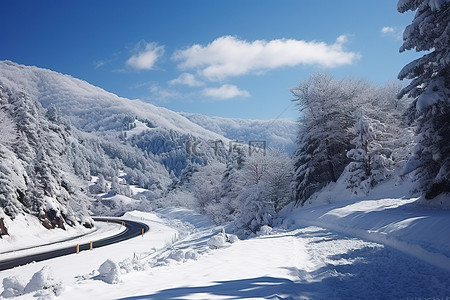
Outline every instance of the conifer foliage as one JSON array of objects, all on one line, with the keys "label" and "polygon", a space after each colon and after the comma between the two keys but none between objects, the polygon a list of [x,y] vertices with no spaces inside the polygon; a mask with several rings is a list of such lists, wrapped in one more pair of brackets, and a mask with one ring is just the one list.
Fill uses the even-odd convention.
[{"label": "conifer foliage", "polygon": [[428,53],[406,65],[398,75],[399,79],[412,79],[411,83],[400,92],[398,96],[408,95],[415,99],[411,111],[416,123],[417,145],[405,171],[410,174],[418,181],[419,190],[423,192],[426,198],[430,199],[442,194],[450,192],[450,143],[448,139],[450,130],[450,36],[450,0],[399,0],[398,5],[398,12],[415,11],[416,14],[411,24],[406,27],[403,36],[403,43],[399,52],[415,49],[417,51],[428,51]]}]

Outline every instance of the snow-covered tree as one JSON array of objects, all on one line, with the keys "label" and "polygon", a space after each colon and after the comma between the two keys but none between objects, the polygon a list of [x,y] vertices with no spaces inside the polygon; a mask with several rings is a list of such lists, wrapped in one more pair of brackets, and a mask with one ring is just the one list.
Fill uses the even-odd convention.
[{"label": "snow-covered tree", "polygon": [[62,117],[61,111],[53,104],[50,104],[47,108],[46,116],[51,122],[58,123],[61,121]]},{"label": "snow-covered tree", "polygon": [[230,199],[235,199],[240,192],[242,185],[240,176],[240,172],[244,166],[246,162],[247,158],[245,150],[243,145],[238,143],[232,142],[229,150],[226,164],[226,168],[223,174],[222,181],[222,197]]},{"label": "snow-covered tree", "polygon": [[298,150],[294,153],[295,171],[293,187],[294,196],[297,203],[303,204],[313,193],[331,182],[336,182],[349,161],[346,154],[352,137],[350,130],[354,124],[352,113],[355,109],[355,99],[363,93],[367,86],[363,81],[349,79],[337,80],[326,74],[315,74],[307,81],[300,83],[298,87],[291,89],[301,114],[298,144]]},{"label": "snow-covered tree", "polygon": [[120,187],[119,180],[117,176],[114,176],[112,179],[111,184],[110,191],[109,189],[109,194],[116,195],[116,194],[120,194]]},{"label": "snow-covered tree", "polygon": [[403,43],[399,52],[415,49],[417,51],[428,51],[428,53],[406,65],[398,75],[399,79],[411,79],[411,83],[399,93],[399,98],[406,94],[414,98],[413,111],[417,126],[417,144],[414,153],[407,166],[406,172],[412,174],[414,178],[418,180],[419,188],[428,200],[444,193],[450,193],[450,143],[448,139],[450,128],[450,34],[450,0],[398,0],[398,12],[417,11],[411,24],[406,27],[403,36]]},{"label": "snow-covered tree", "polygon": [[220,202],[222,190],[221,189],[221,181],[225,166],[220,163],[214,163],[201,167],[197,172],[192,175],[192,180],[194,191],[194,195],[198,202],[199,207],[203,209],[207,206],[212,204],[216,204]]},{"label": "snow-covered tree", "polygon": [[255,233],[264,225],[272,225],[273,220],[276,215],[287,203],[291,201],[290,185],[292,181],[292,161],[287,155],[277,150],[269,149],[265,155],[258,155],[254,154],[248,157],[242,168],[237,173],[240,192],[230,201],[233,208],[235,226],[242,231],[240,235],[247,235],[252,232]]},{"label": "snow-covered tree", "polygon": [[360,113],[353,129],[354,136],[352,143],[355,147],[347,152],[347,156],[352,160],[347,166],[344,172],[348,186],[356,193],[361,192],[368,193],[370,189],[393,174],[394,168],[394,163],[391,158],[392,150],[383,147],[382,142],[388,139],[388,135],[386,132],[384,124],[377,120],[368,117]]},{"label": "snow-covered tree", "polygon": [[[66,150],[72,142],[76,140],[70,128],[61,123],[55,123],[45,116],[46,112],[38,102],[23,91],[19,91],[14,88],[6,87],[0,82],[0,112],[5,115],[9,124],[2,124],[6,127],[14,128],[13,135],[18,137],[8,143],[2,143],[0,151],[0,179],[1,183],[0,194],[0,210],[13,220],[20,213],[35,215],[46,228],[72,226],[78,224],[92,226],[92,221],[89,217],[86,203],[88,198],[80,192],[82,187],[74,188],[64,174],[71,169],[67,162]],[[79,157],[80,153],[74,155]]]},{"label": "snow-covered tree", "polygon": [[235,199],[234,203],[237,203],[235,210],[235,219],[234,221],[235,225],[238,229],[238,236],[244,237],[257,232],[264,225],[272,225],[274,216],[276,214],[273,206],[267,198],[265,194],[266,190],[264,185],[254,185],[249,187],[248,187]]},{"label": "snow-covered tree", "polygon": [[4,111],[0,110],[0,144],[10,144],[16,140],[17,138],[17,132],[15,126],[15,125],[11,119]]},{"label": "snow-covered tree", "polygon": [[264,171],[259,182],[258,183],[264,186],[264,198],[269,202],[276,214],[287,204],[292,201],[290,188],[293,178],[293,164],[291,158],[279,150],[271,149],[273,150],[268,151],[263,160],[264,166]]}]

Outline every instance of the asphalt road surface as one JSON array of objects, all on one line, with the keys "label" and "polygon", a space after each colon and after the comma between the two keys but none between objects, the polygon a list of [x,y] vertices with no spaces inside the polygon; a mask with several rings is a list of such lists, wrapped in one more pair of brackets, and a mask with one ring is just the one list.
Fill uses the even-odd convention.
[{"label": "asphalt road surface", "polygon": [[[116,243],[138,236],[142,235],[142,228],[146,233],[149,229],[148,225],[138,222],[113,218],[92,218],[98,222],[107,222],[120,223],[125,222],[126,229],[122,232],[116,235],[95,241],[93,241],[93,248],[97,248]],[[10,269],[19,266],[27,264],[32,262],[36,262],[58,257],[71,254],[76,254],[76,245],[72,246],[50,251],[30,255],[6,260],[0,260],[0,271]],[[79,244],[79,251],[90,250],[90,243],[86,243],[84,244]]]}]

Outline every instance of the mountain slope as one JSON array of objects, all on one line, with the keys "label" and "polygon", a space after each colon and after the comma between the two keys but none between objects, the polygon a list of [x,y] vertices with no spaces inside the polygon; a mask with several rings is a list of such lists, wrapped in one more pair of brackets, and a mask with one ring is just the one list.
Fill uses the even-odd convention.
[{"label": "mountain slope", "polygon": [[163,128],[167,130],[174,130],[182,134],[189,134],[206,139],[219,139],[223,137],[191,122],[173,111],[137,100],[131,100],[115,95],[81,80],[49,70],[31,66],[24,66],[8,61],[0,61],[0,76],[4,84],[25,92],[32,98],[38,100],[45,109],[51,104],[57,106],[61,111],[78,129],[86,131],[95,131],[122,130],[122,124],[117,116],[126,115],[134,116],[140,119],[147,120],[155,128]]},{"label": "mountain slope", "polygon": [[[0,61],[0,68],[0,199],[0,215],[2,234],[7,234],[7,228],[13,226],[15,217],[19,214],[25,214],[39,219],[42,224],[49,228],[92,224],[89,214],[89,207],[98,213],[108,213],[114,204],[100,198],[94,199],[92,193],[105,192],[113,195],[117,193],[133,196],[137,199],[141,208],[149,207],[147,203],[162,196],[187,166],[194,164],[204,165],[210,162],[224,157],[225,150],[216,152],[209,145],[210,141],[223,140],[226,144],[227,138],[207,130],[172,111],[139,101],[122,98],[70,76],[35,67],[21,65],[8,61]],[[92,186],[91,180],[92,176],[104,178],[110,185]],[[130,193],[131,184],[145,189],[144,193]]]},{"label": "mountain slope", "polygon": [[296,147],[295,143],[297,135],[298,126],[296,122],[284,119],[262,120],[256,120],[232,118],[211,117],[200,114],[186,113],[179,113],[191,121],[201,126],[226,137],[232,140],[242,141],[245,143],[252,141],[266,141],[266,146],[269,148],[274,148],[279,149],[289,154],[293,153]]},{"label": "mountain slope", "polygon": [[89,227],[93,224],[88,213],[88,197],[77,183],[79,179],[74,174],[74,165],[70,164],[70,155],[79,156],[80,152],[76,150],[79,140],[72,130],[69,124],[56,117],[51,109],[45,111],[38,102],[29,97],[26,93],[9,88],[0,81],[0,125],[2,129],[0,140],[0,216],[5,227],[2,231],[7,231],[8,224],[19,214],[27,214],[37,217],[46,228],[63,228],[67,225],[73,226],[79,224]]}]

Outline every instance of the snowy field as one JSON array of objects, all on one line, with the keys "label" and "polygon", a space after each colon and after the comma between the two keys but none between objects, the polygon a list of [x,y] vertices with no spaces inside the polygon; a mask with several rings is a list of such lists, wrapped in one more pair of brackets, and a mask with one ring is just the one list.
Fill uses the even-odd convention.
[{"label": "snowy field", "polygon": [[[0,272],[0,280],[9,284],[12,275],[18,279],[8,287],[15,287],[17,293],[28,284],[33,275],[45,266],[50,267],[34,277],[28,290],[32,291],[15,299],[84,299],[316,299],[445,299],[450,296],[449,239],[445,233],[450,227],[450,223],[447,212],[416,210],[414,214],[408,209],[414,199],[404,200],[399,204],[390,199],[376,199],[359,202],[350,202],[309,208],[292,212],[281,225],[263,235],[246,240],[236,241],[233,235],[222,235],[223,228],[214,226],[206,217],[185,209],[167,209],[152,213],[133,212],[125,214],[124,219],[140,220],[150,226],[150,231],[144,235],[118,244]],[[441,254],[429,263],[413,256],[416,252],[405,253],[404,247],[391,247],[401,243],[406,244],[412,249]],[[407,233],[411,228],[420,229],[416,237]],[[373,238],[383,234],[385,239]],[[43,291],[39,285],[48,287]],[[360,239],[363,232],[368,233]],[[436,232],[437,225],[441,231]]]}]

